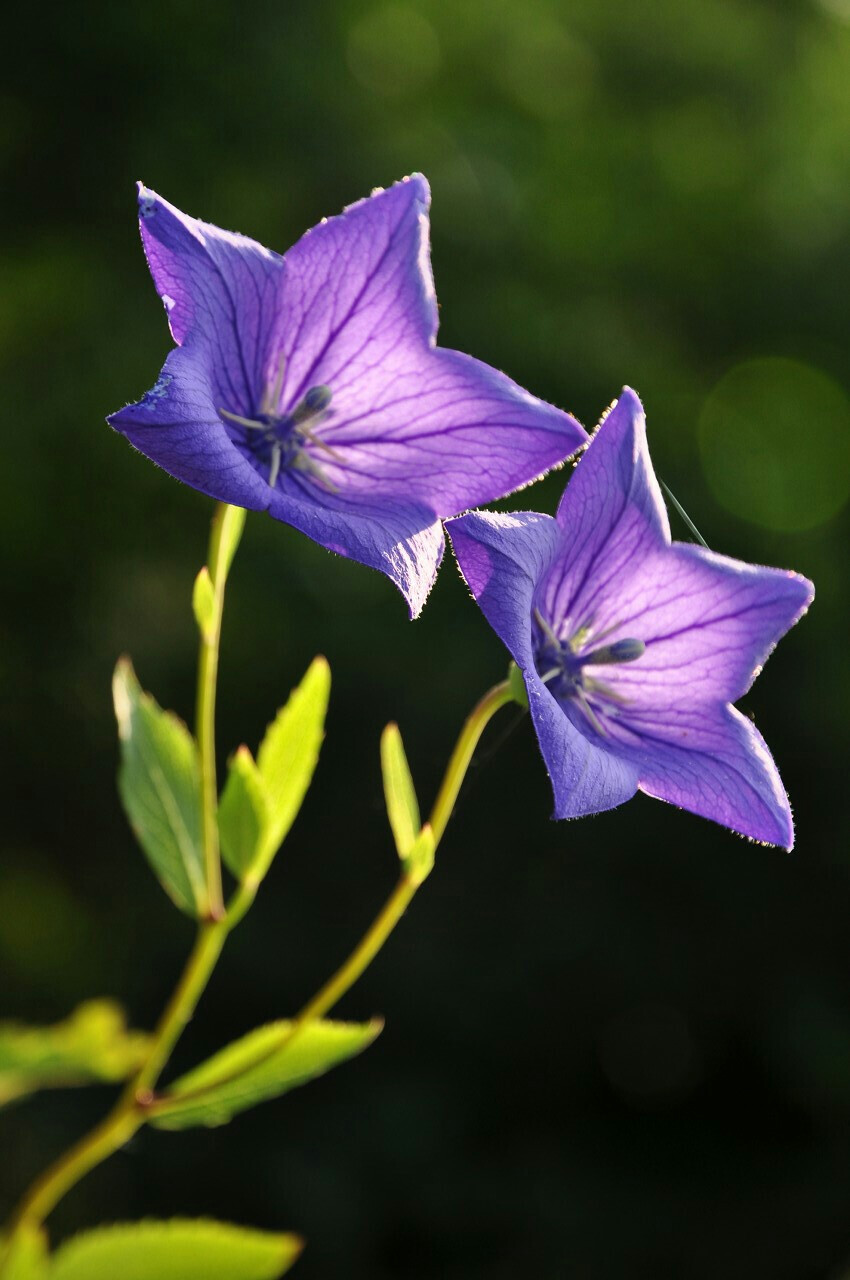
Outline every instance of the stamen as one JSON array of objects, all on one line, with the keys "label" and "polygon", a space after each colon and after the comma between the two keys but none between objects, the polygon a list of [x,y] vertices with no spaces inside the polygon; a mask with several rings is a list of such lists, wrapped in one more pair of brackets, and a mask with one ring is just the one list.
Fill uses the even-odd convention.
[{"label": "stamen", "polygon": [[316,427],[324,417],[332,398],[332,390],[323,384],[311,387],[297,406],[289,413],[280,413],[280,400],[284,383],[285,357],[280,353],[274,387],[267,386],[261,401],[258,419],[252,419],[224,409],[219,410],[221,417],[251,432],[262,432],[262,440],[255,445],[252,441],[250,447],[263,462],[269,461],[268,484],[275,488],[283,467],[302,470],[329,492],[338,493],[339,489],[304,449],[307,442],[338,462],[344,462],[343,456],[319,436]]},{"label": "stamen", "polygon": [[273,416],[277,413],[283,386],[286,358],[284,352],[280,352],[278,359],[278,369],[273,389],[266,387],[261,405],[261,412],[265,415]]},{"label": "stamen", "polygon": [[275,488],[280,470],[282,455],[281,445],[277,443],[272,445],[271,454],[271,461],[268,481],[270,488]]},{"label": "stamen", "polygon": [[312,430],[302,423],[296,428],[299,434],[338,461],[343,461],[342,455],[323,440],[317,435]]},{"label": "stamen", "polygon": [[582,710],[589,720],[591,724],[601,736],[607,736],[607,732],[603,725],[595,713],[584,691],[580,685],[577,685],[575,690],[577,699]]},{"label": "stamen", "polygon": [[535,607],[534,612],[534,616],[538,624],[550,642],[560,649],[561,642],[546,619],[543,616],[539,608]]},{"label": "stamen", "polygon": [[340,488],[331,481],[317,464],[303,452],[295,455],[291,463],[292,468],[304,471],[311,476],[324,488],[329,492],[334,493],[340,492]]},{"label": "stamen", "polygon": [[256,430],[268,431],[269,427],[267,423],[249,419],[230,412],[224,409],[219,409],[219,415],[245,428]]}]

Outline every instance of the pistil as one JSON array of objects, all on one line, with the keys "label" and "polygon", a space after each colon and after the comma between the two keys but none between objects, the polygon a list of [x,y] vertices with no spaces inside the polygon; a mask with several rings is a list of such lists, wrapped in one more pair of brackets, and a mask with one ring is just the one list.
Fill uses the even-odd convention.
[{"label": "pistil", "polygon": [[334,484],[306,450],[308,444],[322,451],[335,461],[342,462],[341,454],[320,437],[316,429],[327,415],[332,397],[332,390],[323,384],[311,387],[295,408],[283,414],[279,408],[283,385],[284,362],[281,358],[274,384],[267,387],[261,401],[258,417],[251,418],[223,409],[219,410],[221,417],[245,430],[249,448],[255,453],[267,454],[269,467],[268,482],[271,488],[275,488],[282,469],[289,468],[305,472],[329,492],[339,492],[338,486]]},{"label": "pistil", "polygon": [[[643,641],[630,636],[601,646],[598,642],[619,629],[617,624],[595,635],[592,619],[581,626],[566,640],[562,640],[537,607],[533,616],[543,636],[537,651],[537,663],[541,680],[550,686],[555,697],[574,700],[597,732],[605,736],[606,729],[591,701],[623,705],[625,700],[610,686],[589,675],[584,668],[595,666],[617,665],[634,661],[642,657],[646,647]],[[595,639],[597,647],[587,650],[586,646]]]}]

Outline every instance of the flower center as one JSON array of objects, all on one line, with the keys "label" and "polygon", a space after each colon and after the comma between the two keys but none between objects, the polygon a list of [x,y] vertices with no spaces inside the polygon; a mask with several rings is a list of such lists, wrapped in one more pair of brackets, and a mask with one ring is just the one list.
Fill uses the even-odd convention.
[{"label": "flower center", "polygon": [[274,489],[282,470],[297,470],[308,475],[323,488],[331,492],[339,492],[338,487],[327,476],[321,466],[308,451],[308,446],[313,446],[334,460],[340,461],[340,454],[320,438],[317,429],[328,415],[333,392],[326,384],[310,387],[296,406],[288,412],[281,412],[279,406],[283,381],[284,362],[281,356],[275,384],[266,388],[256,418],[248,418],[223,409],[218,410],[221,417],[243,429],[245,436],[244,442],[253,454],[268,470],[268,484]]},{"label": "flower center", "polygon": [[606,732],[599,713],[612,711],[610,704],[623,704],[623,699],[610,686],[588,673],[587,667],[618,665],[638,660],[645,651],[645,642],[634,638],[623,638],[607,644],[600,644],[616,627],[594,637],[592,623],[585,624],[566,640],[560,639],[538,609],[534,609],[534,616],[537,626],[535,661],[538,673],[558,700],[571,699],[578,705],[594,728],[602,735]]}]

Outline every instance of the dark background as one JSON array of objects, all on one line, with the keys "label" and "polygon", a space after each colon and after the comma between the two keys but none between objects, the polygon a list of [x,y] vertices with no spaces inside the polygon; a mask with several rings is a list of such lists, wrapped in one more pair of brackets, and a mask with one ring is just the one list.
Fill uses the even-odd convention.
[{"label": "dark background", "polygon": [[[191,926],[171,908],[134,846],[117,801],[110,673],[123,650],[161,702],[191,717],[195,638],[188,597],[204,554],[211,504],[157,471],[103,424],[104,415],[153,384],[170,340],[137,240],[133,183],[139,177],[185,210],[282,250],[318,218],[416,168],[433,183],[433,254],[444,344],[473,352],[592,425],[625,381],[643,394],[656,465],[717,551],[806,572],[819,596],[745,701],[773,749],[795,806],[799,844],[789,857],[641,796],[619,811],[572,824],[551,824],[548,782],[527,722],[487,760],[497,721],[441,849],[437,869],[381,957],[340,1008],[346,1016],[387,1015],[386,1032],[360,1060],[217,1131],[142,1135],[71,1193],[51,1220],[55,1239],[97,1220],[178,1213],[302,1231],[310,1241],[298,1277],[808,1280],[837,1276],[850,1254],[850,867],[847,849],[848,600],[845,556],[850,465],[847,347],[850,169],[850,3],[846,0],[436,0],[90,3],[19,7],[6,19],[0,104],[0,340],[4,417],[0,489],[3,837],[0,858],[0,1015],[52,1021],[93,993],[119,996],[137,1026],[154,1020],[191,944]],[[262,517],[251,517],[233,574],[224,631],[220,716],[221,758],[242,739],[255,746],[267,719],[318,650],[328,655],[336,682],[318,781],[249,918],[237,933],[177,1057],[181,1067],[258,1023],[294,1011],[356,942],[397,872],[382,808],[377,739],[387,719],[400,721],[423,802],[432,798],[455,733],[473,700],[504,673],[506,657],[448,560],[422,619],[413,625],[391,584]],[[0,1211],[10,1207],[33,1174],[106,1109],[107,1090],[39,1097],[0,1115]],[[512,503],[553,511],[564,480],[557,475]]]}]

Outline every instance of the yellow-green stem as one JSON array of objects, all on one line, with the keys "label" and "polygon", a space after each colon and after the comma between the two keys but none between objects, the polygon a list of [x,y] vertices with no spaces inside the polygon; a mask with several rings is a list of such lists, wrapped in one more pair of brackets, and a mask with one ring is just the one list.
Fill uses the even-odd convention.
[{"label": "yellow-green stem", "polygon": [[12,1217],[6,1239],[7,1249],[5,1257],[0,1253],[0,1278],[12,1252],[12,1241],[18,1232],[39,1227],[60,1200],[89,1171],[123,1146],[144,1123],[153,1088],[177,1040],[190,1019],[207,984],[231,926],[227,918],[214,922],[206,922],[200,926],[196,943],[173,995],[152,1038],[151,1047],[144,1063],[126,1087],[115,1106],[107,1117],[41,1175],[26,1194]]},{"label": "yellow-green stem", "polygon": [[209,916],[213,921],[223,916],[222,882],[217,817],[217,790],[215,736],[215,706],[221,630],[225,587],[228,569],[228,544],[244,520],[244,511],[219,502],[212,522],[207,565],[213,589],[213,612],[206,626],[202,626],[199,651],[196,708],[196,734],[200,763],[201,811],[201,834],[207,886]]},{"label": "yellow-green stem", "polygon": [[[421,883],[421,879],[403,870],[394,889],[370,927],[347,959],[334,974],[302,1008],[280,1037],[253,1066],[276,1055],[296,1037],[307,1025],[328,1013],[350,989],[370,964],[402,917]],[[514,700],[509,681],[494,687],[481,699],[465,722],[448,765],[429,820],[436,847],[444,832],[478,742],[489,721],[500,708]],[[252,901],[255,888],[246,884],[228,908],[228,917],[235,925]],[[152,1111],[168,1111],[168,1099],[153,1100]],[[200,1088],[185,1097],[201,1098],[208,1090]],[[219,1077],[214,1088],[220,1088],[223,1082]]]},{"label": "yellow-green stem", "polygon": [[[40,1226],[58,1202],[85,1174],[125,1144],[158,1106],[152,1091],[171,1053],[205,989],[229,932],[242,919],[256,892],[255,884],[245,884],[236,891],[225,914],[201,924],[195,946],[180,980],[154,1034],[152,1046],[143,1066],[126,1088],[110,1115],[43,1174],[22,1200],[8,1227],[5,1255],[0,1252],[0,1280],[13,1251],[13,1244],[19,1232]],[[346,961],[307,1003],[293,1021],[282,1043],[294,1038],[307,1024],[324,1016],[346,994],[376,956],[403,915],[418,888],[419,881],[404,871],[380,912]],[[436,846],[441,840],[476,747],[487,724],[499,708],[513,700],[509,684],[505,682],[492,688],[478,703],[464,725],[449,762],[430,819]],[[269,1051],[280,1052],[281,1043]],[[216,546],[221,547],[221,529]]]},{"label": "yellow-green stem", "polygon": [[40,1226],[62,1197],[89,1171],[125,1144],[144,1122],[157,1081],[207,985],[228,934],[244,913],[247,890],[239,890],[232,901],[233,916],[226,916],[223,910],[217,820],[217,796],[215,754],[215,698],[224,592],[228,569],[237,545],[245,515],[243,510],[219,503],[212,523],[208,562],[214,600],[212,618],[202,630],[199,658],[197,709],[197,738],[199,751],[203,845],[209,897],[209,918],[200,924],[196,942],[176,988],[153,1035],[147,1057],[107,1117],[44,1172],[29,1189],[13,1215],[5,1237],[5,1248],[0,1244],[0,1279],[6,1270],[18,1232]]},{"label": "yellow-green stem", "polygon": [[435,847],[440,844],[477,745],[483,732],[493,715],[503,706],[514,700],[509,680],[492,687],[478,703],[465,722],[448,765],[429,819],[434,835]]}]

